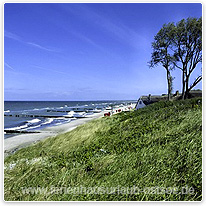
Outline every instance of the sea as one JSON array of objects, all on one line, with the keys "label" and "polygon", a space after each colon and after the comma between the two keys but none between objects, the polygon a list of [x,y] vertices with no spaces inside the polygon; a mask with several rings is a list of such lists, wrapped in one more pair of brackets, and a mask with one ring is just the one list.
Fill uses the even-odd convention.
[{"label": "sea", "polygon": [[76,118],[65,118],[66,115],[71,111],[78,114],[85,113],[85,117],[91,115],[95,112],[99,112],[107,108],[112,106],[123,105],[128,105],[135,102],[132,100],[119,100],[117,101],[4,101],[4,138],[9,138],[16,135],[19,135],[19,132],[33,132],[42,130],[46,127],[55,126],[71,122],[76,120]]}]

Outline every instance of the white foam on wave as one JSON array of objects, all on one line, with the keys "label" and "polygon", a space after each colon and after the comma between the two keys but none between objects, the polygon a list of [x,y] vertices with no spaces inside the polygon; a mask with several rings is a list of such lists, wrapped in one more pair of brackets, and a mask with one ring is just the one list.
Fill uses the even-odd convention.
[{"label": "white foam on wave", "polygon": [[38,111],[40,111],[50,109],[55,109],[53,108],[47,107],[45,108],[37,108],[31,109],[21,110],[18,112],[23,112],[21,111],[25,112]]},{"label": "white foam on wave", "polygon": [[31,127],[25,128],[27,129],[21,129],[23,130],[27,130],[28,128],[28,130],[40,127],[41,125],[39,123],[39,125]]},{"label": "white foam on wave", "polygon": [[50,118],[46,119],[47,120],[43,123],[42,124],[42,125],[49,124],[52,122],[53,122],[54,119],[53,118]]},{"label": "white foam on wave", "polygon": [[32,124],[33,124],[37,123],[41,121],[40,119],[34,119],[27,121],[26,124],[16,127],[6,128],[8,130],[24,130],[29,128],[29,129],[32,127],[28,127]]},{"label": "white foam on wave", "polygon": [[54,125],[58,126],[56,125],[61,125],[63,123],[57,123]]},{"label": "white foam on wave", "polygon": [[3,112],[6,113],[10,112],[10,110],[6,110],[6,111]]},{"label": "white foam on wave", "polygon": [[64,124],[68,123],[72,121],[71,119],[61,118],[56,118],[59,119],[64,119],[66,121],[62,122],[57,122],[55,125],[55,126]]},{"label": "white foam on wave", "polygon": [[[25,125],[24,123],[24,125],[11,128],[5,128],[8,130],[25,130],[29,128],[29,129],[32,127],[28,127],[32,124],[33,124],[37,123],[41,121],[40,119],[34,119],[27,121]],[[35,127],[37,127],[36,125]]]},{"label": "white foam on wave", "polygon": [[10,128],[5,128],[8,130],[18,130],[23,129],[28,127],[28,125],[26,124],[21,126]]},{"label": "white foam on wave", "polygon": [[26,122],[33,124],[33,123],[37,123],[41,121],[40,119],[33,119],[29,121]]},{"label": "white foam on wave", "polygon": [[95,113],[92,112],[88,112],[90,113],[86,113],[85,116],[93,115]]},{"label": "white foam on wave", "polygon": [[[41,124],[35,125],[36,126],[31,126],[25,129],[22,130],[30,129],[29,130],[37,128],[43,126],[41,125],[50,124],[52,122],[53,122],[54,119],[52,118],[47,118],[49,119],[45,119],[47,120]],[[32,119],[34,120],[29,121],[33,123],[37,123],[42,120],[36,119]]]},{"label": "white foam on wave", "polygon": [[67,115],[65,115],[63,116],[70,117],[74,117],[72,116],[76,113],[74,111],[70,111],[70,113],[69,111]]},{"label": "white foam on wave", "polygon": [[68,117],[84,117],[86,113],[84,112],[77,112],[79,113],[72,111],[71,111],[66,115],[63,116]]}]

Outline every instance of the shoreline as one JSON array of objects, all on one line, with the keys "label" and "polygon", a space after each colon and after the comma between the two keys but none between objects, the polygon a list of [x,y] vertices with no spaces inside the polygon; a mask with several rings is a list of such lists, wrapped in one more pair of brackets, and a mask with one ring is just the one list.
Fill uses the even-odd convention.
[{"label": "shoreline", "polygon": [[99,118],[103,117],[105,112],[106,111],[101,111],[103,112],[93,114],[88,117],[71,121],[71,122],[56,126],[47,127],[41,130],[40,133],[30,133],[17,135],[6,139],[4,139],[4,158],[14,153],[18,150],[22,148],[26,147],[34,143],[36,143],[46,138],[53,137],[54,137],[60,134],[68,132],[74,129],[80,125],[84,124],[89,121]]},{"label": "shoreline", "polygon": [[[42,140],[50,137],[54,137],[60,134],[62,134],[70,131],[81,125],[86,123],[89,121],[103,117],[104,117],[104,113],[109,112],[111,112],[111,110],[104,110],[99,113],[95,113],[84,118],[74,120],[68,123],[63,124],[56,126],[47,127],[41,130],[40,129],[40,133],[33,133],[21,134],[8,138],[4,139],[4,158],[14,153],[18,150],[20,149],[36,143]],[[125,111],[128,106],[122,106],[122,107],[117,108],[123,110],[121,111]],[[133,109],[135,104],[131,104]],[[114,114],[116,113],[115,111]]]}]

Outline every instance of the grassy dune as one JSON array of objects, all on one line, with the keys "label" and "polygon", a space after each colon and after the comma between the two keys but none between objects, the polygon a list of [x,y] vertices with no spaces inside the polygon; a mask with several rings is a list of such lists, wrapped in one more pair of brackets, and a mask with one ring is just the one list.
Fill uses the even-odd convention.
[{"label": "grassy dune", "polygon": [[[182,200],[202,200],[202,194],[202,99],[191,99],[191,100],[168,102],[161,102],[153,104],[137,111],[128,112],[124,112],[108,117],[101,118],[82,125],[70,132],[51,138],[46,139],[34,145],[22,149],[5,159],[5,171],[4,175],[5,181],[5,200],[10,200],[62,201],[73,200],[129,201]],[[72,187],[103,187],[125,187],[131,188],[135,186],[141,189],[154,187],[169,188],[167,187],[178,188],[178,192],[183,187],[191,188],[195,190],[188,194],[164,193],[164,192],[149,194],[142,192],[130,194],[116,191],[110,194],[67,194],[63,191],[62,194],[43,192],[36,194],[27,191],[25,195],[22,188],[35,187],[35,188]]]}]

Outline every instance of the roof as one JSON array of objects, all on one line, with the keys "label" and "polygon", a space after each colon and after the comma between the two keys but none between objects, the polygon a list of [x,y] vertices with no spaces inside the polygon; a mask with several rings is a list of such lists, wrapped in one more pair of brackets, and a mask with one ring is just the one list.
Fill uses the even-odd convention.
[{"label": "roof", "polygon": [[161,101],[166,100],[167,96],[155,95],[150,95],[152,96],[148,95],[150,96],[142,96],[141,95],[140,100],[141,98],[145,105],[146,105]]},{"label": "roof", "polygon": [[188,93],[192,96],[190,97],[201,97],[202,95],[202,91],[200,90],[193,90]]},{"label": "roof", "polygon": [[[166,94],[158,95],[149,95],[151,94],[147,95],[147,96],[145,95],[141,96],[137,102],[137,105],[140,99],[141,99],[145,105],[151,104],[156,102],[163,101],[167,100],[168,96]],[[191,90],[189,93],[189,98],[197,97],[201,97],[202,95],[202,91],[200,90]],[[175,93],[172,98],[173,100],[176,99],[182,98],[181,97],[181,93],[177,93],[176,91],[176,95]]]},{"label": "roof", "polygon": [[[190,98],[201,97],[202,97],[202,90],[191,90],[189,93],[188,97]],[[174,94],[173,97],[173,99],[181,99],[182,93],[178,93],[178,95]]]}]

